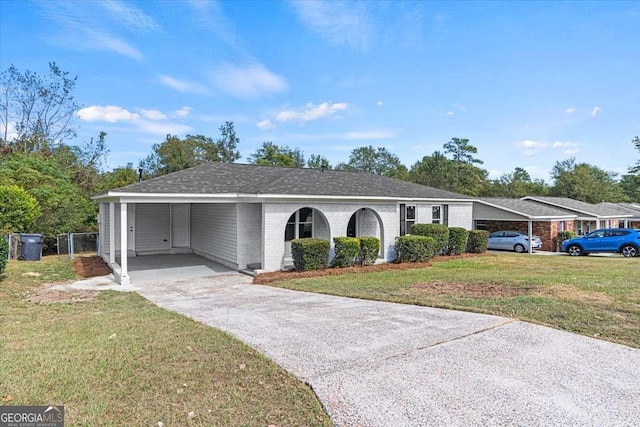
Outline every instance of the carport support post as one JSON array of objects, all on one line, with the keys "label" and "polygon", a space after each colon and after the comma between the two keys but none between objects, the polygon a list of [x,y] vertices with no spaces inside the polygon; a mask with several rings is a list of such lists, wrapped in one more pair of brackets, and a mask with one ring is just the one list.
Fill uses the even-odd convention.
[{"label": "carport support post", "polygon": [[531,254],[533,253],[532,246],[532,236],[533,238],[532,231],[532,220],[529,220],[528,223],[528,238],[529,240],[528,253]]},{"label": "carport support post", "polygon": [[121,234],[120,238],[121,248],[121,261],[120,265],[121,269],[121,285],[129,285],[128,264],[127,241],[128,228],[127,230],[127,203],[120,203],[120,230]]},{"label": "carport support post", "polygon": [[114,266],[115,262],[115,206],[115,202],[109,202],[109,264]]}]

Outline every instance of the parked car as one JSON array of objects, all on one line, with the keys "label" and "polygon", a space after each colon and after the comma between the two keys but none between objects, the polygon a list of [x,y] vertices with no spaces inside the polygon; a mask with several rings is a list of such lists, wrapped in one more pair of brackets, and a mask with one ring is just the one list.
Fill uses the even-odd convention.
[{"label": "parked car", "polygon": [[612,228],[608,229],[599,229],[580,237],[567,240],[562,244],[562,250],[572,256],[587,255],[594,252],[605,252],[620,253],[626,257],[635,257],[640,255],[640,230],[625,228]]},{"label": "parked car", "polygon": [[[497,231],[490,234],[488,240],[488,249],[492,249],[511,250],[520,253],[525,252],[529,250],[529,240],[527,235],[523,233],[515,231]],[[532,249],[542,249],[542,242],[539,236],[532,236]]]}]

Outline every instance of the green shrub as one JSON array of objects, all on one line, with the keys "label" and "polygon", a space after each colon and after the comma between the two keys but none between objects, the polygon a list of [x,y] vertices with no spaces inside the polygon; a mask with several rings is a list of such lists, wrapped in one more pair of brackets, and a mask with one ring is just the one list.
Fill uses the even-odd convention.
[{"label": "green shrub", "polygon": [[441,254],[445,252],[449,241],[449,228],[443,224],[416,224],[411,227],[411,234],[414,235],[424,236],[433,238],[436,242],[436,254]]},{"label": "green shrub", "polygon": [[335,253],[332,262],[332,267],[336,267],[340,268],[353,266],[357,262],[360,252],[360,239],[351,237],[335,237],[333,240]]},{"label": "green shrub", "polygon": [[303,239],[295,239],[291,241],[291,248],[295,269],[302,271],[317,270],[326,268],[328,263],[330,245],[328,240],[311,238],[307,238]]},{"label": "green shrub", "polygon": [[412,235],[407,235],[396,238],[395,245],[395,249],[397,253],[397,262],[424,262],[435,255],[436,245],[435,239],[431,237]]},{"label": "green shrub", "polygon": [[460,227],[450,227],[449,231],[448,254],[453,255],[459,255],[464,252],[466,247],[469,235],[469,231],[464,228]]},{"label": "green shrub", "polygon": [[1,275],[4,271],[6,267],[9,251],[9,247],[7,239],[5,235],[4,234],[0,234],[0,273]]},{"label": "green shrub", "polygon": [[564,241],[574,238],[578,236],[574,231],[559,231],[557,235],[557,241],[558,249],[560,249]]},{"label": "green shrub", "polygon": [[483,253],[487,251],[488,242],[488,238],[489,234],[488,231],[482,230],[470,230],[467,247],[467,252],[472,253]]},{"label": "green shrub", "polygon": [[377,259],[380,252],[380,239],[373,237],[360,237],[360,250],[358,259],[358,263],[362,265],[370,265],[374,264]]}]

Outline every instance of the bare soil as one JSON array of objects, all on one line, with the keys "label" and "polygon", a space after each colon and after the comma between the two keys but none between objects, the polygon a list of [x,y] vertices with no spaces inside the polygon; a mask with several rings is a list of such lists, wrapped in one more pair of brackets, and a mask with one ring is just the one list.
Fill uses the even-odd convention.
[{"label": "bare soil", "polygon": [[496,256],[492,254],[473,254],[465,253],[460,255],[444,256],[438,256],[424,263],[389,263],[377,264],[369,266],[358,266],[343,268],[328,268],[323,270],[303,271],[283,271],[264,273],[255,276],[253,282],[255,284],[265,284],[282,281],[303,278],[307,278],[338,275],[353,273],[377,272],[395,270],[419,269],[431,267],[432,263],[484,256]]},{"label": "bare soil", "polygon": [[51,286],[44,286],[37,289],[32,293],[29,294],[28,301],[39,304],[56,303],[67,303],[92,301],[99,295],[100,291],[78,290],[67,290],[61,291],[52,289]]},{"label": "bare soil", "polygon": [[111,270],[105,262],[100,258],[96,256],[92,256],[90,257],[80,257],[75,259],[73,265],[73,269],[75,273],[79,276],[84,278],[88,278],[102,276],[110,274]]},{"label": "bare soil", "polygon": [[524,287],[509,287],[504,285],[492,284],[464,283],[452,283],[437,281],[432,282],[415,284],[411,289],[422,291],[431,295],[465,297],[483,297],[487,298],[506,297],[511,297],[528,294],[532,294],[532,288]]}]

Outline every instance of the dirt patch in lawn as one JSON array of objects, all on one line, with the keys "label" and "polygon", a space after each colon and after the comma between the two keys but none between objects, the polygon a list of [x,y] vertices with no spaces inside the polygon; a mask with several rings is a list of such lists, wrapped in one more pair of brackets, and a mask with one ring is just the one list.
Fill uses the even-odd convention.
[{"label": "dirt patch in lawn", "polygon": [[74,259],[73,268],[74,272],[79,276],[84,278],[88,278],[102,276],[106,275],[111,274],[111,270],[105,262],[101,258],[94,256],[89,257],[82,257]]},{"label": "dirt patch in lawn", "polygon": [[56,303],[67,303],[92,301],[99,295],[100,291],[78,290],[66,290],[64,291],[51,289],[51,286],[43,286],[30,293],[27,299],[31,302],[39,304]]},{"label": "dirt patch in lawn", "polygon": [[463,297],[487,297],[491,298],[504,297],[512,297],[534,293],[533,288],[523,287],[511,287],[503,285],[493,284],[463,283],[452,283],[436,281],[427,283],[415,284],[412,289],[424,292],[433,295],[441,295]]},{"label": "dirt patch in lawn", "polygon": [[464,253],[466,254],[447,256],[439,256],[423,263],[385,263],[368,266],[358,266],[343,268],[328,268],[323,270],[305,271],[296,271],[294,270],[263,273],[256,276],[253,281],[254,284],[265,284],[282,281],[304,278],[308,278],[339,275],[353,273],[359,273],[378,272],[394,270],[420,269],[430,267],[432,263],[484,256],[497,256],[493,254],[474,254]]}]

